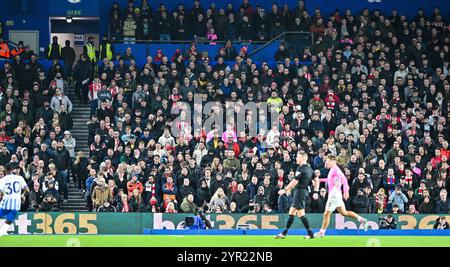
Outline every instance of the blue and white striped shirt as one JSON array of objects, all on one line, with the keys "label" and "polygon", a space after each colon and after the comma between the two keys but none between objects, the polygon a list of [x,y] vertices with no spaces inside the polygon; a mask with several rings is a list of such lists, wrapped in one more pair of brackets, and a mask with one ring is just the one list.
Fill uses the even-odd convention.
[{"label": "blue and white striped shirt", "polygon": [[22,190],[26,189],[27,185],[23,177],[14,174],[10,174],[0,179],[0,192],[2,192],[2,199],[0,203],[0,208],[6,210],[14,210],[19,211],[21,207],[21,202]]}]

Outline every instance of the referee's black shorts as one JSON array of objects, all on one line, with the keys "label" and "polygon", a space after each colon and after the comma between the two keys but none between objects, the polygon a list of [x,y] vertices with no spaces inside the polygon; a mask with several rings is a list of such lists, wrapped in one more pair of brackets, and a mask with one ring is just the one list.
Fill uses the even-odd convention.
[{"label": "referee's black shorts", "polygon": [[294,194],[293,201],[291,207],[298,209],[305,209],[306,207],[306,201],[309,195],[307,190],[305,189],[297,189]]}]

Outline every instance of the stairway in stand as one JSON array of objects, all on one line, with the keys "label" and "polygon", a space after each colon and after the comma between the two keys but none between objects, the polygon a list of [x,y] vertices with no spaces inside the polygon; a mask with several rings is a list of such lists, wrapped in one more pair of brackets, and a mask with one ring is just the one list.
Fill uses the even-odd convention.
[{"label": "stairway in stand", "polygon": [[[85,156],[89,158],[88,131],[88,127],[87,123],[90,118],[90,109],[89,105],[84,105],[79,102],[74,92],[74,88],[70,87],[67,94],[71,101],[73,105],[73,109],[71,114],[73,121],[73,126],[71,131],[72,135],[76,140],[75,155],[79,150],[83,151]],[[87,211],[86,202],[83,197],[83,193],[78,190],[78,184],[74,184],[71,176],[71,182],[68,186],[68,192],[69,194],[67,203],[61,203],[61,207],[63,211]]]}]

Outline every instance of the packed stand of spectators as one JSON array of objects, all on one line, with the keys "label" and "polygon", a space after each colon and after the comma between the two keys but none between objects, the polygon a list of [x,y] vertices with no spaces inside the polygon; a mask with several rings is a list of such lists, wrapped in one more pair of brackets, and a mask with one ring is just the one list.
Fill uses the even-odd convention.
[{"label": "packed stand of spectators", "polygon": [[111,38],[132,42],[136,40],[186,40],[211,41],[231,39],[233,41],[266,41],[286,31],[309,31],[325,25],[316,25],[308,13],[303,0],[299,1],[298,6],[292,9],[286,4],[280,5],[273,3],[271,10],[266,10],[258,4],[254,6],[246,0],[239,6],[234,6],[229,2],[225,8],[216,7],[216,3],[211,3],[209,7],[203,7],[198,0],[193,0],[193,6],[190,10],[181,3],[173,10],[169,10],[165,4],[160,4],[156,10],[151,7],[148,0],[141,0],[139,5],[133,0],[129,0],[127,6],[120,6],[117,2],[113,3],[109,13],[109,33]]},{"label": "packed stand of spectators", "polygon": [[58,60],[53,61],[53,65],[47,71],[39,62],[39,58],[30,48],[21,41],[13,48],[0,34],[0,45],[2,49],[2,67],[0,73],[0,177],[5,176],[5,164],[9,162],[17,164],[20,168],[20,173],[26,180],[30,189],[30,194],[22,202],[22,211],[59,211],[61,202],[68,202],[68,193],[69,173],[72,169],[72,164],[75,158],[75,150],[76,142],[70,132],[73,124],[71,113],[73,106],[71,101],[67,96],[67,78],[63,69]]},{"label": "packed stand of spectators", "polygon": [[[223,64],[224,56],[219,54],[214,65],[190,49],[185,53],[178,51],[171,59],[159,49],[154,57],[149,56],[143,69],[136,66],[131,46],[119,61],[119,67],[105,58],[99,68],[99,74],[93,82],[95,104],[89,126],[90,159],[84,163],[88,168],[80,177],[87,177],[85,185],[90,210],[126,212],[194,212],[198,207],[214,213],[256,213],[287,212],[293,197],[277,194],[295,175],[295,155],[298,150],[307,150],[316,177],[326,177],[323,159],[326,154],[334,154],[350,183],[350,197],[346,202],[347,208],[360,213],[448,213],[448,158],[450,151],[448,143],[449,55],[448,51],[450,42],[448,28],[437,8],[427,17],[421,9],[414,18],[407,18],[393,10],[391,14],[371,13],[366,9],[357,15],[348,10],[341,14],[339,10],[328,16],[322,15],[318,8],[310,18],[301,0],[298,7],[287,10],[299,27],[315,32],[315,44],[302,51],[290,51],[281,45],[275,56],[279,62],[273,69],[265,63],[257,66],[244,54],[233,53],[234,65]],[[280,115],[278,126],[266,130],[257,136],[251,136],[246,132],[236,132],[235,124],[219,125],[212,132],[194,131],[192,127],[174,119],[180,101],[187,102],[194,110],[193,94],[201,94],[204,101],[235,102],[268,102]],[[323,212],[327,197],[327,188],[321,184],[311,188],[310,198],[307,202],[307,212]],[[148,5],[136,11],[133,1],[129,1],[127,20],[148,17],[152,12]],[[202,8],[194,8],[191,12],[178,10],[176,16],[183,13],[192,20],[192,14],[203,14]],[[111,16],[123,15],[122,9],[114,5]],[[225,31],[216,30],[222,38],[227,38]],[[170,130],[176,127],[180,133],[174,136]],[[212,16],[213,9],[208,9],[205,17]],[[302,61],[311,61],[310,65],[301,65]],[[158,15],[151,15],[157,25]],[[278,16],[270,12],[269,17]]]}]

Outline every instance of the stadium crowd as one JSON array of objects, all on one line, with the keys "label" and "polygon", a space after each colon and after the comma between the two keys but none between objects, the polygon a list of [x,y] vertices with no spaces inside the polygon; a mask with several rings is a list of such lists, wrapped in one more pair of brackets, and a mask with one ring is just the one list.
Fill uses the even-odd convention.
[{"label": "stadium crowd", "polygon": [[[347,208],[359,213],[448,213],[450,208],[447,192],[450,188],[448,158],[450,154],[449,142],[449,28],[437,9],[428,17],[421,9],[414,18],[407,18],[393,10],[391,14],[365,10],[355,15],[349,10],[322,15],[319,8],[309,15],[303,0],[294,8],[273,6],[267,14],[258,5],[254,10],[247,0],[236,10],[230,5],[217,11],[212,5],[205,12],[196,0],[193,9],[189,11],[180,6],[170,15],[163,5],[154,13],[145,0],[139,9],[131,0],[125,10],[114,3],[111,11],[110,35],[118,39],[195,39],[217,32],[217,38],[228,40],[215,60],[201,57],[201,50],[178,51],[171,59],[159,51],[141,68],[136,66],[131,46],[117,64],[101,53],[97,72],[85,54],[76,64],[73,73],[66,73],[56,62],[46,73],[33,53],[29,63],[23,63],[20,55],[2,68],[0,106],[0,178],[7,162],[17,162],[32,191],[23,204],[23,210],[59,210],[59,201],[67,201],[67,184],[74,181],[84,193],[90,210],[126,212],[195,212],[199,207],[213,213],[256,213],[287,212],[293,196],[277,194],[296,176],[295,154],[299,149],[307,152],[316,177],[325,177],[327,173],[323,158],[328,154],[335,155],[350,184],[350,197],[346,202]],[[259,136],[251,136],[246,132],[236,132],[235,124],[219,125],[211,132],[197,131],[182,122],[175,123],[173,111],[181,101],[193,104],[194,94],[202,94],[203,101],[236,102],[268,102],[280,115],[279,126],[261,130]],[[235,52],[230,42],[254,39],[265,40],[286,29],[314,32],[314,45],[302,51],[290,51],[288,46],[281,44],[275,55],[276,66],[256,65],[244,51]],[[83,85],[83,97],[88,97],[91,108],[89,127],[90,155],[83,155],[70,133],[72,104],[66,93],[68,76]],[[328,190],[323,183],[311,188],[306,212],[324,212]],[[180,135],[173,136],[171,128],[180,129]],[[228,57],[235,61],[230,65],[224,63]]]}]

